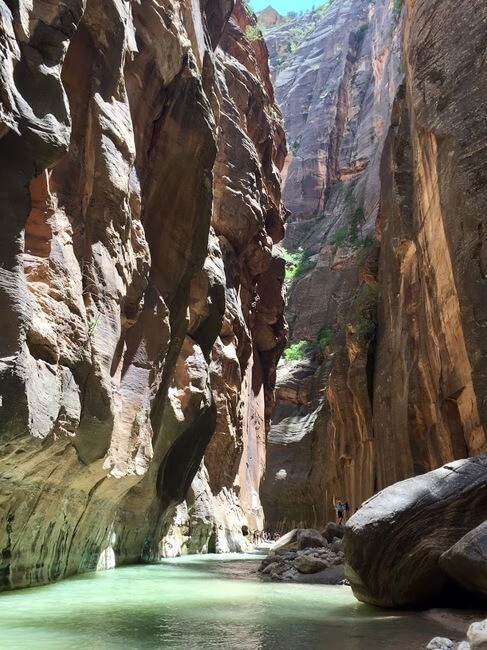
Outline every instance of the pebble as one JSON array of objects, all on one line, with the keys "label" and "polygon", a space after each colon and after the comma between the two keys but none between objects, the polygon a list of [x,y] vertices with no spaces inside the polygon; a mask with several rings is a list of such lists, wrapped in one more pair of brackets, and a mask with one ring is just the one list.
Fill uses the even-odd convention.
[{"label": "pebble", "polygon": [[429,643],[426,647],[426,650],[447,650],[454,647],[454,644],[452,640],[444,637],[434,637]]}]

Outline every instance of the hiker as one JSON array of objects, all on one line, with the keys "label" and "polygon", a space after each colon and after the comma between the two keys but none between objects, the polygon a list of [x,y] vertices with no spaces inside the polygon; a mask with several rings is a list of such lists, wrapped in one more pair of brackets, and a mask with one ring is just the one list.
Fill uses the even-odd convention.
[{"label": "hiker", "polygon": [[337,502],[335,496],[333,496],[333,504],[337,512],[337,520],[338,524],[342,525],[343,524],[343,520],[345,508],[344,502],[343,504],[340,498]]},{"label": "hiker", "polygon": [[346,522],[348,520],[350,507],[349,504],[349,503],[347,498],[344,502],[345,519]]}]

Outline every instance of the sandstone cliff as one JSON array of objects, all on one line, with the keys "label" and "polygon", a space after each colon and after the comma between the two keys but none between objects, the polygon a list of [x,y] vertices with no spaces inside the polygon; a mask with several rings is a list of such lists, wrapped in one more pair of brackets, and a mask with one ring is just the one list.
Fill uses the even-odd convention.
[{"label": "sandstone cliff", "polygon": [[485,163],[485,62],[485,8],[478,3],[378,2],[372,3],[337,0],[324,11],[320,9],[272,31],[267,35],[278,99],[283,110],[290,152],[285,169],[284,197],[291,214],[284,245],[293,253],[287,314],[295,360],[283,363],[279,370],[276,416],[269,436],[268,465],[262,492],[266,514],[271,527],[320,526],[333,516],[332,495],[349,498],[353,512],[365,498],[393,482],[435,468],[452,459],[486,452],[486,399],[485,354],[485,241],[481,205],[485,204],[486,184],[481,171]]},{"label": "sandstone cliff", "polygon": [[[283,262],[272,249],[284,234],[279,171],[285,156],[284,137],[269,81],[264,43],[247,41],[243,35],[250,18],[239,3],[231,19],[233,0],[209,0],[199,3],[159,0],[141,3],[70,0],[62,3],[1,2],[0,195],[2,226],[0,233],[0,446],[0,571],[2,588],[42,583],[102,565],[159,557],[175,504],[183,500],[198,469],[199,492],[209,494],[206,511],[198,520],[197,548],[206,546],[215,523],[231,543],[245,524],[257,525],[261,512],[257,491],[263,466],[265,425],[271,408],[275,365],[283,344]],[[212,499],[231,501],[233,508],[224,522],[217,520]]]}]

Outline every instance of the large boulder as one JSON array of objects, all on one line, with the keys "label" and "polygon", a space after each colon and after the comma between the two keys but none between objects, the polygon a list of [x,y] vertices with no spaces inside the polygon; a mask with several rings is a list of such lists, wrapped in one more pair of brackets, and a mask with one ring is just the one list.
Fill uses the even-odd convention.
[{"label": "large boulder", "polygon": [[322,534],[327,541],[332,542],[334,538],[343,538],[345,528],[340,524],[332,522],[329,522],[326,526]]},{"label": "large boulder", "polygon": [[293,566],[301,573],[308,574],[312,573],[316,573],[323,570],[328,568],[328,563],[321,559],[312,556],[304,555],[299,555],[293,562]]},{"label": "large boulder", "polygon": [[289,532],[283,535],[274,545],[269,551],[269,555],[273,555],[279,552],[286,550],[297,550],[298,548],[297,536],[300,529],[294,529]]},{"label": "large boulder", "polygon": [[312,548],[321,548],[327,546],[327,541],[319,531],[314,529],[304,529],[298,531],[297,538],[299,549]]},{"label": "large boulder", "polygon": [[472,649],[487,650],[487,619],[477,622],[472,623],[469,628],[467,634],[468,639],[470,643]]},{"label": "large boulder", "polygon": [[327,541],[319,531],[314,529],[301,529],[294,529],[284,535],[277,541],[269,552],[269,555],[282,552],[287,550],[291,551],[296,550],[301,550],[307,548],[319,548],[327,546]]},{"label": "large boulder", "polygon": [[465,592],[460,585],[451,581],[440,565],[440,557],[469,532],[487,520],[487,500],[485,496],[487,485],[487,455],[454,462],[434,471],[392,485],[365,502],[360,510],[352,516],[345,528],[344,547],[346,562],[345,572],[356,597],[361,601],[384,607],[418,607],[454,603],[465,596]]},{"label": "large boulder", "polygon": [[441,568],[456,582],[468,590],[477,593],[483,597],[487,597],[487,520],[484,523],[468,533],[440,557],[439,563]]}]

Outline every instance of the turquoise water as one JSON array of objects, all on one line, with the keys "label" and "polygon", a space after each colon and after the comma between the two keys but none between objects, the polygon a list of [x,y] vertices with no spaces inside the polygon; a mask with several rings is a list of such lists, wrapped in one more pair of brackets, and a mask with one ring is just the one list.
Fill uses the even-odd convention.
[{"label": "turquoise water", "polygon": [[308,650],[361,650],[422,648],[433,636],[447,632],[438,625],[416,614],[383,612],[356,602],[348,587],[266,582],[255,573],[259,562],[249,556],[195,556],[166,561],[160,565],[128,567],[76,577],[57,584],[0,595],[0,648],[45,650],[70,649],[109,650],[157,648],[171,649]]}]

